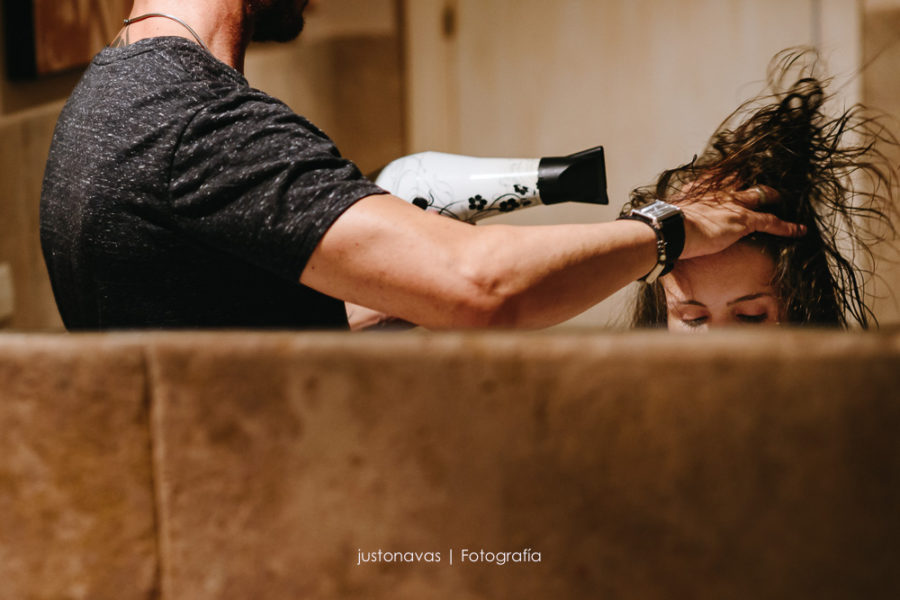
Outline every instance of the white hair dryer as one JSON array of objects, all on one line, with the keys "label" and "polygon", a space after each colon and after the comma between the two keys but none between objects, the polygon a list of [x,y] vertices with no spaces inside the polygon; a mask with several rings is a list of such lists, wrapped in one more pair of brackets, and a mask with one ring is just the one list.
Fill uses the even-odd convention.
[{"label": "white hair dryer", "polygon": [[563,157],[548,157],[535,159],[482,158],[433,152],[426,152],[403,157],[388,164],[375,178],[375,184],[421,208],[460,220],[473,223],[486,217],[541,204],[547,205],[565,202],[577,202],[608,205],[604,153],[602,145],[594,148]]}]

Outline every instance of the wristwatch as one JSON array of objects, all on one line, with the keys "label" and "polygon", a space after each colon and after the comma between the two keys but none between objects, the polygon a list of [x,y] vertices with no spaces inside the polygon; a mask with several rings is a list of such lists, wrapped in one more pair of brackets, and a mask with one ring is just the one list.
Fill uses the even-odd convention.
[{"label": "wristwatch", "polygon": [[684,249],[685,237],[684,217],[680,208],[660,200],[656,200],[648,204],[628,210],[619,217],[619,219],[636,220],[646,223],[653,229],[657,237],[657,263],[649,273],[639,279],[649,284],[654,282],[657,278],[670,272]]}]

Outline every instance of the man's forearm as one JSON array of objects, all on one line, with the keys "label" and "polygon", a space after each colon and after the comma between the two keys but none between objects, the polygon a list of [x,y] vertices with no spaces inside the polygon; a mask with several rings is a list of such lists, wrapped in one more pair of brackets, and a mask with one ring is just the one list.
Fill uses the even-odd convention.
[{"label": "man's forearm", "polygon": [[304,271],[301,282],[330,295],[431,328],[452,328],[497,326],[540,327],[561,322],[592,306],[623,286],[648,272],[656,260],[655,235],[649,226],[635,222],[525,227],[499,226],[475,227],[425,213],[391,196],[373,196],[351,207],[326,234]]},{"label": "man's forearm", "polygon": [[649,226],[632,220],[597,224],[526,227],[490,226],[480,228],[480,239],[469,256],[466,269],[486,295],[495,297],[496,308],[486,326],[543,327],[559,323],[577,315],[648,272],[656,261],[656,235]]}]

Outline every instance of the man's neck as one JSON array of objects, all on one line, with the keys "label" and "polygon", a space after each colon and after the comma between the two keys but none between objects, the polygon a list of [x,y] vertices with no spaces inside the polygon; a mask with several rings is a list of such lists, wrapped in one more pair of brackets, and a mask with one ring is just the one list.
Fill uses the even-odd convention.
[{"label": "man's neck", "polygon": [[[203,41],[216,58],[242,72],[246,48],[250,39],[250,32],[243,6],[243,0],[194,0],[188,3],[181,0],[135,0],[129,18],[134,18],[150,13],[162,13],[176,17],[189,25]],[[147,38],[165,36],[177,36],[196,41],[189,30],[174,20],[158,17],[138,21],[128,26],[127,39],[131,42]]]}]

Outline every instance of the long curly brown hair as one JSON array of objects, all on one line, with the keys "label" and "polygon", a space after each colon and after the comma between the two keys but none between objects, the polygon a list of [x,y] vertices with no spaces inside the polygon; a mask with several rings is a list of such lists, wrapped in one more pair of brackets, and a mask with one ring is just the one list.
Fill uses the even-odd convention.
[{"label": "long curly brown hair", "polygon": [[[879,148],[881,144],[898,145],[881,121],[861,105],[855,105],[833,118],[825,113],[828,96],[824,90],[830,81],[819,76],[819,59],[813,50],[789,49],[775,56],[768,69],[768,93],[743,104],[720,125],[701,154],[686,164],[662,173],[655,184],[634,190],[627,208],[660,199],[678,202],[718,189],[739,189],[761,184],[778,190],[782,201],[766,209],[782,219],[807,225],[808,234],[796,240],[758,234],[744,239],[763,248],[776,264],[773,285],[784,306],[784,318],[788,323],[846,327],[854,321],[864,328],[878,324],[865,295],[864,280],[872,257],[870,247],[877,241],[896,236],[893,198],[897,172]],[[665,326],[667,317],[665,293],[659,281],[651,285],[641,284],[633,316],[633,325],[640,327]]]}]

